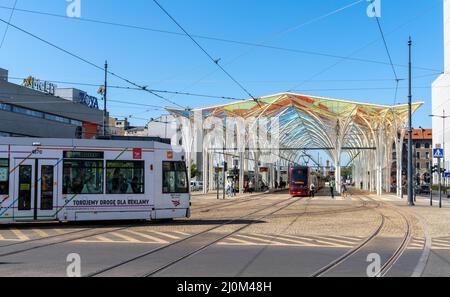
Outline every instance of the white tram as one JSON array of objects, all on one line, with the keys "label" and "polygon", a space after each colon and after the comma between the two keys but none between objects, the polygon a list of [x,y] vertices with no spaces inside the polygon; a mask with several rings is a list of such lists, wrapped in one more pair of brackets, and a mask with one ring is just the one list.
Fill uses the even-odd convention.
[{"label": "white tram", "polygon": [[187,171],[184,153],[174,152],[169,144],[153,141],[94,140],[62,139],[7,138],[0,138],[0,223],[32,221],[84,221],[107,220],[149,220],[185,218],[190,216],[190,197]]}]

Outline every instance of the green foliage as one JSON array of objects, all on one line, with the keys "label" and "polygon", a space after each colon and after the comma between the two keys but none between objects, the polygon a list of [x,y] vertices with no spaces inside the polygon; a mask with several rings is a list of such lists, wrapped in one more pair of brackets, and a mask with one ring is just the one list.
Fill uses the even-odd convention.
[{"label": "green foliage", "polygon": [[192,162],[191,163],[190,170],[191,178],[195,178],[195,177],[199,176],[199,172],[196,164]]}]

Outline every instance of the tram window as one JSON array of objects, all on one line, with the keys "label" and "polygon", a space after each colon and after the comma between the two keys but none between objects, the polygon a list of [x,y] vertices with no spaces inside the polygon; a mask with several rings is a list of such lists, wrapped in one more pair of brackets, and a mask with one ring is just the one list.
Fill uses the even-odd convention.
[{"label": "tram window", "polygon": [[72,160],[65,160],[63,166],[63,194],[103,194],[103,161],[94,161]]},{"label": "tram window", "polygon": [[188,193],[189,191],[187,178],[187,174],[185,162],[163,162],[163,193],[167,194],[170,193]]},{"label": "tram window", "polygon": [[145,194],[144,185],[144,161],[107,161],[106,184],[107,194]]},{"label": "tram window", "polygon": [[7,159],[0,159],[0,195],[7,195],[9,191],[9,160]]}]

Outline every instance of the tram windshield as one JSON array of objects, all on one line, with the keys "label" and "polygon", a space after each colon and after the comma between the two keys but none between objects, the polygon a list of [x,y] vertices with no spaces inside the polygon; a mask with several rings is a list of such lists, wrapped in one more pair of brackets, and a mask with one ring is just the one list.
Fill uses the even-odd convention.
[{"label": "tram windshield", "polygon": [[163,193],[167,194],[168,193],[188,193],[189,191],[187,174],[185,162],[163,162]]},{"label": "tram windshield", "polygon": [[305,185],[307,184],[308,180],[308,168],[293,168],[292,171],[292,181],[294,184]]}]

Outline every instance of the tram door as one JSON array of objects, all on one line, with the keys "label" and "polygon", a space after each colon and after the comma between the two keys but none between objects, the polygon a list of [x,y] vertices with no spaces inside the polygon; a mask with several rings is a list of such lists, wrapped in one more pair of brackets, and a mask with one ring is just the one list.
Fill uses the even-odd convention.
[{"label": "tram door", "polygon": [[52,220],[56,218],[56,211],[55,207],[57,202],[57,160],[36,159],[26,160],[17,159],[15,162],[14,180],[15,188],[15,199],[14,220],[19,221]]}]

